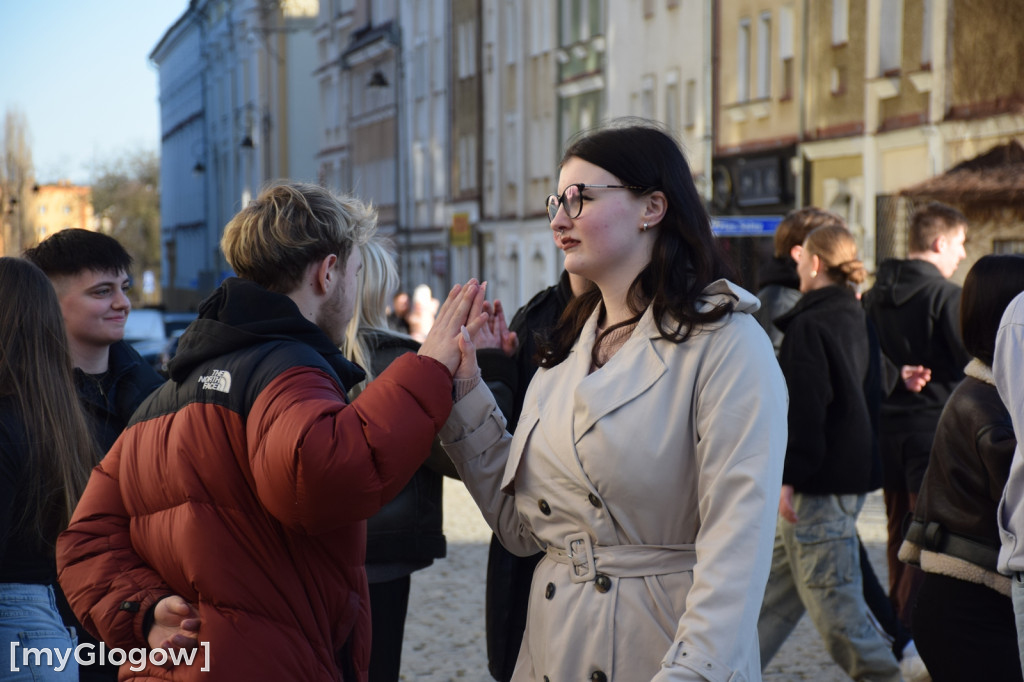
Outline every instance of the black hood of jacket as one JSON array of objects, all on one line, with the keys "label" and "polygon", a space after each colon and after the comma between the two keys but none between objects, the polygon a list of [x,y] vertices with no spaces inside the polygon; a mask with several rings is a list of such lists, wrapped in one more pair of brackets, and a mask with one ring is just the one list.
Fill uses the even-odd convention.
[{"label": "black hood of jacket", "polygon": [[941,273],[935,265],[926,261],[918,259],[901,260],[897,259],[887,259],[880,265],[876,275],[876,281],[873,288],[883,305],[900,306],[904,305],[917,294],[934,282],[935,278],[944,279]]},{"label": "black hood of jacket", "polygon": [[798,290],[800,283],[796,268],[796,263],[788,256],[783,257],[774,257],[763,265],[759,272],[759,278],[758,291],[769,285],[777,285]]},{"label": "black hood of jacket", "polygon": [[365,378],[365,371],[346,359],[339,349],[317,325],[303,317],[295,303],[285,295],[270,291],[250,281],[238,278],[229,278],[200,304],[198,318],[181,337],[177,353],[168,366],[170,378],[179,383],[188,377],[193,368],[204,361],[246,348],[274,341],[291,340],[310,346],[325,358],[338,375],[346,391]]}]

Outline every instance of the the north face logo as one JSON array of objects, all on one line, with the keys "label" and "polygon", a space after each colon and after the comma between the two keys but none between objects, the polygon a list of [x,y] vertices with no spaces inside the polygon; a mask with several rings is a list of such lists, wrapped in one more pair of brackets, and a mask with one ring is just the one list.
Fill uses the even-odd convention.
[{"label": "the north face logo", "polygon": [[202,384],[202,388],[208,390],[212,390],[229,393],[231,385],[231,377],[230,372],[223,370],[213,370],[209,375],[200,377],[198,381]]}]

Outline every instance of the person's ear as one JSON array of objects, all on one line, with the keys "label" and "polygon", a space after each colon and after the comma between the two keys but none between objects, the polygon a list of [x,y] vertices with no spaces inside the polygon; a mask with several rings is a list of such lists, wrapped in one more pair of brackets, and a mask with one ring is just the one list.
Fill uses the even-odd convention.
[{"label": "person's ear", "polygon": [[333,283],[338,277],[337,267],[338,257],[336,254],[329,254],[318,263],[315,269],[315,280],[313,283],[315,293],[322,295],[328,293]]},{"label": "person's ear", "polygon": [[659,189],[645,196],[646,200],[642,217],[641,222],[646,224],[650,227],[657,225],[664,217],[667,210],[667,199],[664,193]]},{"label": "person's ear", "polygon": [[941,234],[933,240],[931,246],[931,250],[935,253],[943,253],[948,246],[949,242],[945,234]]},{"label": "person's ear", "polygon": [[789,254],[791,258],[794,262],[798,262],[801,254],[804,248],[802,244],[798,244],[793,246],[790,250]]}]

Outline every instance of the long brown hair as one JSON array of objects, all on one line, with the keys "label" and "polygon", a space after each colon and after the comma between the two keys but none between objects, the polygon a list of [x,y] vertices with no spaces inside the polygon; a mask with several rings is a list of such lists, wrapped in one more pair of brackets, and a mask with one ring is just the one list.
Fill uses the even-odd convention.
[{"label": "long brown hair", "polygon": [[97,449],[80,406],[73,380],[73,371],[61,309],[51,282],[38,267],[23,259],[2,256],[0,260],[0,296],[9,303],[0,307],[0,396],[11,401],[24,428],[26,457],[26,494],[29,502],[17,523],[35,527],[45,544],[53,544],[58,532],[66,526],[86,484],[91,469],[99,460]]},{"label": "long brown hair", "polygon": [[[734,279],[733,271],[712,234],[710,221],[694,182],[690,168],[678,143],[667,133],[649,121],[626,119],[584,135],[572,143],[564,153],[561,164],[574,157],[595,165],[614,175],[621,184],[643,188],[632,192],[639,196],[659,189],[666,196],[667,210],[659,223],[651,260],[630,285],[626,299],[633,317],[605,330],[604,334],[638,321],[648,306],[653,308],[654,321],[662,337],[676,343],[684,342],[696,328],[718,321],[733,310],[732,304],[722,304],[703,311],[698,309],[702,291],[712,282],[721,278]],[[601,292],[596,287],[570,301],[548,342],[539,347],[537,360],[541,367],[553,367],[566,358],[588,318],[601,300]]]}]

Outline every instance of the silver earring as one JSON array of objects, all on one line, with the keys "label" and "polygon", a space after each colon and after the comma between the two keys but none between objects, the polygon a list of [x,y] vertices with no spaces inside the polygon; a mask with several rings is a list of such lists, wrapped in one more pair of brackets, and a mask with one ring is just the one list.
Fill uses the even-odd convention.
[{"label": "silver earring", "polygon": [[648,229],[649,225],[647,222],[644,222],[642,226],[642,231],[646,231]]}]

